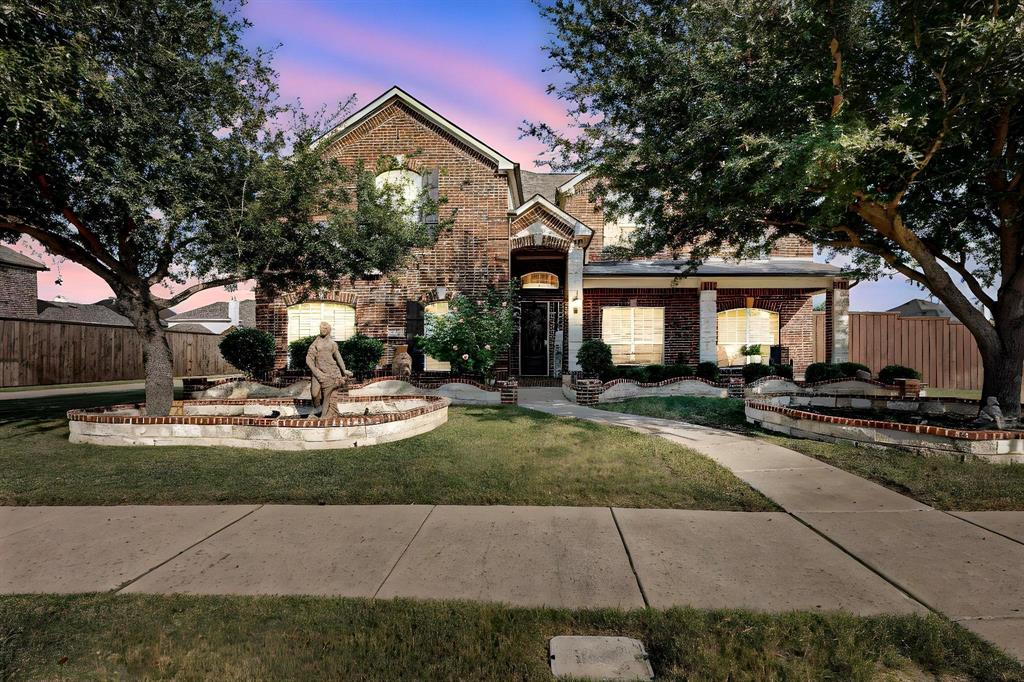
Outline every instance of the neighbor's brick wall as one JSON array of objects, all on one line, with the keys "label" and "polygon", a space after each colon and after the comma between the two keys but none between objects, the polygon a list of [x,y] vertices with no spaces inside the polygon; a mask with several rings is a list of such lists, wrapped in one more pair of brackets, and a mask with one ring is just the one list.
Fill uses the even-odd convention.
[{"label": "neighbor's brick wall", "polygon": [[6,266],[0,266],[0,317],[37,318],[37,270]]},{"label": "neighbor's brick wall", "polygon": [[[584,299],[584,339],[601,338],[602,307],[607,306],[665,307],[665,341],[664,362],[696,365],[699,361],[699,291],[694,288],[674,289],[586,289]],[[792,361],[795,373],[798,377],[813,360],[814,351],[812,290],[772,289],[719,289],[717,293],[717,308],[719,312],[733,308],[746,307],[748,297],[753,299],[753,307],[779,312],[780,322],[780,344],[783,348],[783,361]]]},{"label": "neighbor's brick wall", "polygon": [[[381,278],[353,283],[341,280],[337,287],[356,291],[356,322],[358,331],[385,341],[387,348],[383,363],[389,363],[395,345],[409,343],[405,336],[405,312],[407,299],[425,299],[438,285],[447,287],[449,294],[481,292],[490,285],[506,283],[509,278],[508,183],[505,177],[497,174],[495,166],[399,102],[393,102],[326,149],[325,153],[351,165],[360,160],[372,167],[381,155],[417,155],[408,162],[414,170],[439,168],[439,193],[449,198],[443,214],[454,208],[458,210],[454,225],[430,248],[415,250],[413,263],[407,270],[395,275],[396,282]],[[257,291],[257,327],[273,332],[278,342],[278,368],[286,363],[287,312],[283,302]]]}]

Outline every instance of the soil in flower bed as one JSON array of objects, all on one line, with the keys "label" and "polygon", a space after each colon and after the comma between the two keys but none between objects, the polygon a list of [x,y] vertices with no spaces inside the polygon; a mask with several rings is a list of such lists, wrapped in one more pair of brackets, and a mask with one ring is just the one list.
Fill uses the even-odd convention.
[{"label": "soil in flower bed", "polygon": [[847,408],[833,408],[815,406],[795,408],[802,411],[851,419],[882,421],[918,425],[926,425],[952,429],[975,431],[988,430],[1000,430],[993,423],[983,424],[976,423],[976,416],[969,416],[953,414],[926,414],[902,411]]}]

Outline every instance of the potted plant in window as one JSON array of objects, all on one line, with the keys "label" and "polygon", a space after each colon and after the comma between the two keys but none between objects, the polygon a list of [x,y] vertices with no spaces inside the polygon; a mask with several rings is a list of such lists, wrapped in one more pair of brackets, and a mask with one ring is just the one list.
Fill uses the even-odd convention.
[{"label": "potted plant in window", "polygon": [[750,345],[743,345],[740,350],[740,352],[746,359],[746,364],[757,364],[761,363],[761,344],[752,344]]}]

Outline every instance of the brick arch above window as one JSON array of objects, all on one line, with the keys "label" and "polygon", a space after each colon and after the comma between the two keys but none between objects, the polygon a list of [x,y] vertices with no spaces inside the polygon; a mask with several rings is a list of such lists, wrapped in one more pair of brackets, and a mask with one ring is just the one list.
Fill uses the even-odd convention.
[{"label": "brick arch above window", "polygon": [[339,303],[355,307],[357,303],[357,294],[355,291],[335,289],[325,290],[290,292],[286,293],[281,296],[282,302],[287,306],[291,306],[306,302],[328,302]]}]

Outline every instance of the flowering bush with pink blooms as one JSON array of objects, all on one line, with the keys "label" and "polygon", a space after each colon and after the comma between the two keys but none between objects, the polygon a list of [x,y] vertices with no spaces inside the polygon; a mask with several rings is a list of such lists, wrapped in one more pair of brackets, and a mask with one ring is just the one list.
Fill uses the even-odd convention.
[{"label": "flowering bush with pink blooms", "polygon": [[448,312],[440,315],[426,313],[425,335],[417,339],[418,346],[430,357],[450,363],[454,374],[480,374],[490,381],[497,359],[506,352],[511,344],[516,330],[518,311],[515,285],[511,285],[505,290],[489,289],[484,295],[470,296],[459,294],[451,299]]}]

